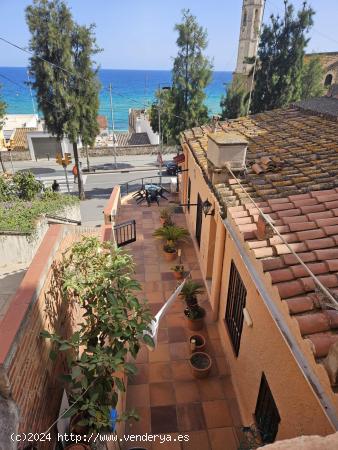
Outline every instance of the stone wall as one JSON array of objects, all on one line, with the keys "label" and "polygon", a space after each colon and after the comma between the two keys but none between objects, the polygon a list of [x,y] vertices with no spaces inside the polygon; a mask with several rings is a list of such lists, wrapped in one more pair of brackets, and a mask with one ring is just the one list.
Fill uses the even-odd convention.
[{"label": "stone wall", "polygon": [[[159,150],[159,146],[155,145],[149,145],[145,146],[138,146],[120,147],[116,147],[116,156],[137,155],[153,155],[157,154]],[[89,157],[106,156],[114,156],[114,149],[111,147],[95,147],[88,150]],[[177,152],[175,146],[163,146],[163,154],[168,154]],[[81,157],[86,157],[86,151],[82,148],[80,152]]]},{"label": "stone wall", "polygon": [[[18,161],[31,160],[31,158],[29,150],[12,150],[11,152],[13,161]],[[11,164],[10,163],[10,153],[8,152],[2,152],[1,156],[4,163],[8,166],[7,169],[10,169],[10,164],[9,167],[7,163]]]},{"label": "stone wall", "polygon": [[[31,234],[11,232],[11,233],[0,232],[0,252],[2,259],[6,264],[15,263],[25,263],[29,264],[34,256],[41,242],[49,227],[47,218],[43,217],[39,221],[36,227],[36,231]],[[81,220],[80,205],[72,205],[55,214],[56,215],[79,221]]]}]

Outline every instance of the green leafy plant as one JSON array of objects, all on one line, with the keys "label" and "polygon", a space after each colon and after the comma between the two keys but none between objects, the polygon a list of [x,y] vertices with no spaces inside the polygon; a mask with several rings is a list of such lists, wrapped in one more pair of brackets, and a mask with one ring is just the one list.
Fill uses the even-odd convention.
[{"label": "green leafy plant", "polygon": [[[150,335],[150,324],[153,318],[147,307],[137,299],[135,291],[140,290],[140,284],[132,278],[134,266],[131,256],[116,247],[110,242],[101,243],[96,237],[87,237],[76,243],[64,254],[60,272],[63,301],[74,302],[84,311],[76,333],[69,338],[64,338],[52,333],[46,332],[42,335],[55,343],[56,350],[66,352],[68,369],[63,379],[73,405],[67,415],[78,418],[77,425],[86,427],[86,431],[99,432],[108,428],[110,409],[116,407],[120,393],[126,391],[122,376],[136,373],[135,365],[129,361],[129,356],[136,358],[142,341],[151,346],[155,345]],[[50,357],[55,358],[56,354],[54,349]],[[134,411],[124,417],[134,416]]]},{"label": "green leafy plant", "polygon": [[172,252],[176,250],[176,246],[179,241],[184,241],[188,239],[189,234],[188,230],[182,227],[179,227],[175,225],[171,225],[167,226],[161,227],[155,230],[153,234],[154,237],[165,240],[166,242],[164,249],[165,251]]},{"label": "green leafy plant", "polygon": [[183,273],[184,273],[184,265],[180,264],[176,265],[170,269],[173,270],[174,272]]},{"label": "green leafy plant", "polygon": [[202,294],[204,291],[203,285],[199,283],[189,279],[187,279],[179,295],[184,299],[187,306],[184,311],[184,314],[190,319],[194,320],[202,318],[205,316],[205,310],[198,305],[197,295]]},{"label": "green leafy plant", "polygon": [[172,207],[165,207],[167,208],[162,208],[160,211],[160,217],[163,221],[163,226],[170,226],[174,225],[174,223],[172,217],[174,210],[174,208]]}]

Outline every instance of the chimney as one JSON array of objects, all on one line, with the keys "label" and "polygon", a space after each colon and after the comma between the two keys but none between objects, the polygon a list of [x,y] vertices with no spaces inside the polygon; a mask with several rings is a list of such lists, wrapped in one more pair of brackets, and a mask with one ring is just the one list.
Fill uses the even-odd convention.
[{"label": "chimney", "polygon": [[245,166],[245,161],[248,142],[241,134],[233,132],[217,132],[208,134],[208,144],[207,157],[214,167],[220,169],[228,167],[235,171],[238,170],[243,170]]}]

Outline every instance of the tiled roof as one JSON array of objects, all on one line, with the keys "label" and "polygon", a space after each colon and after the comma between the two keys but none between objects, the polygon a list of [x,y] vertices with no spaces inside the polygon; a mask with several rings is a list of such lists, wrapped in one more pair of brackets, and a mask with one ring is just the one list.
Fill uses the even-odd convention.
[{"label": "tiled roof", "polygon": [[327,289],[334,295],[338,294],[338,188],[330,190],[315,191],[257,203],[260,209],[272,219],[276,228],[283,237],[284,241],[276,234],[266,239],[259,239],[257,233],[257,223],[259,212],[253,203],[228,208],[230,213],[247,243],[257,259],[261,260],[264,271],[270,273],[272,283],[277,287],[281,299],[286,301],[289,307],[290,314],[295,316],[298,322],[302,336],[310,339],[313,344],[313,350],[316,357],[321,358],[326,356],[331,344],[338,341],[338,311],[322,308],[324,298],[318,291],[317,286],[306,270],[298,261],[284,242],[285,240]]},{"label": "tiled roof", "polygon": [[[251,251],[261,263],[265,272],[269,272],[272,282],[277,288],[281,299],[287,302],[290,313],[298,322],[301,335],[311,341],[315,358],[319,361],[327,355],[332,344],[338,341],[338,311],[326,308],[323,294],[319,292],[316,284],[285,243],[283,238],[329,291],[338,298],[338,122],[307,113],[295,107],[288,109],[276,110],[219,124],[219,131],[241,132],[248,139],[247,170],[213,187],[219,202],[233,219]],[[207,146],[207,133],[211,131],[209,126],[186,131],[181,139],[189,147],[200,166],[209,185],[206,154]],[[259,211],[240,185],[245,188],[259,208],[272,219],[283,240],[275,233],[263,240],[257,231]]]},{"label": "tiled roof", "polygon": [[[218,123],[218,132],[239,132],[245,136],[249,142],[247,153],[247,169],[244,175],[240,176],[242,183],[254,199],[261,200],[284,197],[290,195],[316,190],[330,189],[338,186],[338,124],[331,120],[304,112],[297,107],[275,110],[229,121]],[[211,132],[211,127],[203,126],[184,132],[182,138],[183,143],[187,143],[207,178],[208,177],[206,152],[208,139],[207,134]],[[220,201],[225,207],[229,205],[233,206],[246,201],[246,195],[242,195],[242,190],[235,180],[230,181],[230,185],[220,184],[215,186]]]},{"label": "tiled roof", "polygon": [[305,111],[312,112],[317,114],[321,114],[333,118],[338,119],[338,99],[334,97],[324,96],[323,97],[319,97],[301,101],[296,104],[297,106]]},{"label": "tiled roof", "polygon": [[12,138],[13,140],[13,149],[21,150],[26,149],[28,148],[27,135],[30,132],[36,131],[38,129],[36,128],[16,128],[16,129]]},{"label": "tiled roof", "polygon": [[117,139],[117,145],[123,147],[123,146],[140,145],[150,145],[150,142],[147,133],[130,133],[126,132],[128,133],[115,133],[115,135]]}]

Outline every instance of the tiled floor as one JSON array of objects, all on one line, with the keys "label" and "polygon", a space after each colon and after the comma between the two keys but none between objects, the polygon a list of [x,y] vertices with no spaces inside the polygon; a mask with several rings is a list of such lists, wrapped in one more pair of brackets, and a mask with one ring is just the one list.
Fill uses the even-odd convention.
[{"label": "tiled floor", "polygon": [[[144,346],[138,355],[137,362],[138,374],[129,380],[127,391],[127,407],[138,410],[140,421],[131,421],[126,424],[126,433],[133,434],[170,434],[172,441],[164,443],[144,443],[140,445],[150,450],[236,450],[239,444],[237,436],[241,421],[225,358],[221,348],[217,328],[210,318],[210,307],[205,293],[200,303],[207,311],[206,325],[202,332],[207,340],[207,349],[213,360],[212,370],[208,378],[199,381],[193,377],[188,361],[190,352],[188,344],[189,335],[194,334],[188,330],[183,313],[184,305],[181,299],[177,299],[165,317],[161,322],[157,349],[150,353]],[[142,284],[142,297],[148,300],[153,313],[156,313],[174,289],[177,283],[170,269],[175,264],[164,260],[161,242],[152,237],[153,230],[159,226],[159,208],[155,205],[150,207],[144,206],[137,206],[132,199],[122,206],[118,222],[136,218],[137,228],[137,241],[127,247],[135,258],[137,278]],[[186,270],[192,270],[193,279],[203,281],[198,266],[197,259],[191,242],[181,246],[182,250],[182,260]],[[177,225],[185,226],[185,218],[183,214],[175,214],[174,220]],[[178,434],[189,435],[189,442],[178,442]],[[138,447],[134,444],[124,448]]]}]

